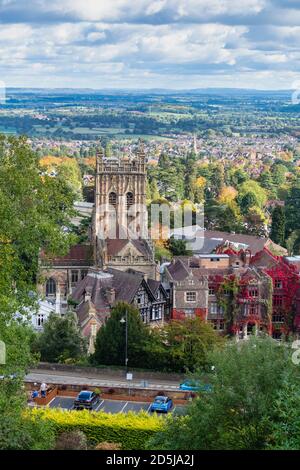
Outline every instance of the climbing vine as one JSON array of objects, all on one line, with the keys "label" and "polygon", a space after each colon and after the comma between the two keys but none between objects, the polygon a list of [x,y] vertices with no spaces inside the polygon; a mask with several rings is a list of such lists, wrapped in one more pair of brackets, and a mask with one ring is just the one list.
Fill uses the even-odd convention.
[{"label": "climbing vine", "polygon": [[219,306],[223,308],[224,311],[225,327],[227,334],[232,335],[234,332],[234,326],[236,322],[239,311],[239,304],[237,300],[238,295],[240,286],[239,280],[234,276],[225,277],[223,281],[219,286],[216,292],[217,301]]},{"label": "climbing vine", "polygon": [[272,324],[273,302],[273,283],[271,278],[267,278],[264,282],[262,286],[262,298],[260,301],[261,304],[265,305],[265,310],[263,311],[262,309],[262,317],[265,322],[266,322],[268,327]]}]

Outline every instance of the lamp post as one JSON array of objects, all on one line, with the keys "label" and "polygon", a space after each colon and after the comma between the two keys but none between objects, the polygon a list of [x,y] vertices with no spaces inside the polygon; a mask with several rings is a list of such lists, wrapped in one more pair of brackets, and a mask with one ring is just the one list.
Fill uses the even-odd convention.
[{"label": "lamp post", "polygon": [[125,313],[125,318],[123,317],[121,318],[120,323],[124,324],[125,322],[125,369],[126,375],[127,377],[128,367],[128,314],[127,309]]}]

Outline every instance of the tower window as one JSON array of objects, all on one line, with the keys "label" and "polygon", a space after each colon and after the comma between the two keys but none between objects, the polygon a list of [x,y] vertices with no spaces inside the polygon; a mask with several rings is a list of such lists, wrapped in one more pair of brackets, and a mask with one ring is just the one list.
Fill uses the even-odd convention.
[{"label": "tower window", "polygon": [[128,192],[126,196],[126,202],[127,208],[128,208],[133,205],[134,201],[134,196],[132,192]]},{"label": "tower window", "polygon": [[53,278],[49,278],[46,284],[46,296],[55,296],[56,294],[56,283],[54,279]]},{"label": "tower window", "polygon": [[111,192],[109,195],[109,204],[113,206],[116,206],[117,202],[117,196],[115,192]]}]

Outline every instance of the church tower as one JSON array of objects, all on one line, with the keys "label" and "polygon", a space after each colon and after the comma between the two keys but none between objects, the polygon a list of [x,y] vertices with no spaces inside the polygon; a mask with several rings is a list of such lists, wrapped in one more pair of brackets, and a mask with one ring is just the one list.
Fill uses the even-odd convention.
[{"label": "church tower", "polygon": [[146,168],[144,147],[141,143],[137,155],[105,158],[102,148],[98,151],[96,161],[95,195],[94,232],[95,260],[97,265],[103,267],[113,267],[124,270],[132,268],[154,276],[154,257],[152,245],[148,238],[148,222],[146,202]]}]

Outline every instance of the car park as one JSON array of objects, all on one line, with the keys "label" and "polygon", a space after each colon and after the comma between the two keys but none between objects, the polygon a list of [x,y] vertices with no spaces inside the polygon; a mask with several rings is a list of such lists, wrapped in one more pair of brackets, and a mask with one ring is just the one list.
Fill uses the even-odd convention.
[{"label": "car park", "polygon": [[97,404],[99,400],[99,396],[94,392],[86,390],[82,390],[78,395],[74,402],[74,409],[90,409],[90,410]]},{"label": "car park", "polygon": [[172,399],[166,396],[156,396],[153,402],[150,407],[150,411],[153,412],[164,412],[166,413],[172,409],[173,405]]}]

